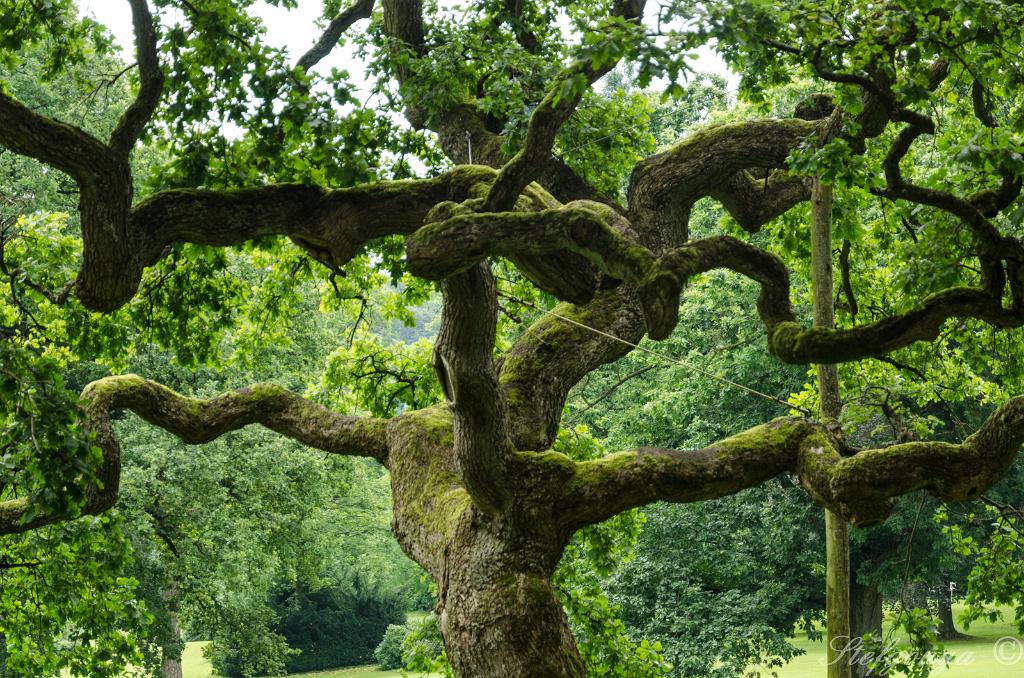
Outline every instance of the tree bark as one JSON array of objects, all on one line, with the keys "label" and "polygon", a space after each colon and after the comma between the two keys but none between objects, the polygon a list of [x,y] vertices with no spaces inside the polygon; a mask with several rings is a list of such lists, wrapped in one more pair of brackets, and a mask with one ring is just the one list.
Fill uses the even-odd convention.
[{"label": "tree bark", "polygon": [[564,610],[553,589],[548,569],[531,562],[531,549],[509,548],[510,543],[485,530],[474,531],[458,541],[460,546],[450,551],[447,585],[438,606],[440,626],[451,663],[458,676],[500,676],[530,678],[541,676],[584,677],[586,670],[572,636]]},{"label": "tree bark", "polygon": [[937,611],[940,623],[938,635],[940,640],[945,641],[966,639],[968,636],[960,632],[955,625],[955,621],[952,609],[952,593],[950,587],[950,581],[944,577],[941,582],[941,589],[938,593],[937,602]]},{"label": "tree bark", "polygon": [[[850,580],[850,620],[851,636],[856,639],[868,634],[881,637],[882,631],[882,624],[883,618],[882,605],[883,599],[876,583],[863,584],[858,581],[856,575],[852,574]],[[857,653],[852,668],[852,674],[854,678],[885,678],[885,674],[870,671],[867,666],[866,657],[861,653]]]},{"label": "tree bark", "polygon": [[177,652],[169,652],[167,647],[164,648],[164,652],[162,664],[162,674],[164,678],[183,678],[181,656],[181,629],[179,620],[177,614],[172,612],[170,622],[172,637],[172,644],[176,647]]},{"label": "tree bark", "polygon": [[[826,511],[826,587],[828,670],[828,678],[851,678],[851,654],[847,651],[855,640],[850,631],[850,603],[849,594],[850,564],[848,522],[830,511]],[[814,314],[815,328],[834,329],[834,322],[831,232],[832,226],[832,188],[814,179],[811,200],[812,278]],[[837,428],[842,406],[839,391],[838,372],[835,364],[817,364],[816,368],[822,421],[828,426]]]},{"label": "tree bark", "polygon": [[411,413],[392,420],[388,427],[394,510],[392,528],[404,551],[428,571],[438,586],[437,614],[448,657],[458,676],[559,677],[583,677],[587,673],[570,631],[565,613],[551,586],[551,577],[570,534],[556,523],[553,503],[527,493],[527,484],[547,484],[553,479],[547,470],[518,464],[514,470],[525,484],[509,488],[516,511],[495,514],[475,508],[456,474],[452,414],[443,406]]}]

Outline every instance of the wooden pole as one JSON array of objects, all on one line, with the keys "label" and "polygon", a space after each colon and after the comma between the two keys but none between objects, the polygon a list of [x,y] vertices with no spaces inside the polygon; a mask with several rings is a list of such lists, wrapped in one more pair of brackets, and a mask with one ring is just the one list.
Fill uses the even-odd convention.
[{"label": "wooden pole", "polygon": [[[828,678],[852,678],[851,661],[855,648],[850,637],[849,592],[850,571],[849,526],[842,517],[826,510],[826,597]],[[814,327],[834,328],[832,252],[832,188],[815,179],[812,188],[811,206],[812,272]],[[842,407],[840,397],[837,367],[833,364],[816,364],[821,420],[828,425],[838,424]]]}]

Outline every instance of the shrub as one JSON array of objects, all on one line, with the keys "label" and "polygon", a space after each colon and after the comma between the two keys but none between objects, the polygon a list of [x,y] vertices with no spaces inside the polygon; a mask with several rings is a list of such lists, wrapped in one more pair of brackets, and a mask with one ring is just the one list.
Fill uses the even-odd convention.
[{"label": "shrub", "polygon": [[[214,666],[221,675],[237,678],[245,676],[304,672],[370,663],[374,660],[374,652],[389,625],[404,622],[405,610],[401,595],[379,589],[357,576],[350,582],[334,586],[311,589],[301,580],[273,595],[267,608],[270,618],[259,620],[234,620],[226,631],[218,633],[210,653]],[[278,663],[272,666],[266,660],[272,656]],[[272,646],[278,641],[282,647]]]},{"label": "shrub", "polygon": [[447,678],[452,678],[454,675],[444,649],[443,642],[436,616],[431,613],[419,622],[410,626],[410,630],[402,642],[402,656],[405,667],[412,671],[417,671],[427,673],[441,673]]},{"label": "shrub", "polygon": [[380,643],[374,651],[374,657],[382,670],[403,669],[402,650],[403,641],[410,630],[408,626],[392,624],[388,626],[383,638]]},{"label": "shrub", "polygon": [[311,671],[373,662],[374,652],[389,625],[402,622],[406,615],[400,596],[367,584],[358,576],[349,584],[307,592],[301,585],[278,596],[275,605],[281,616],[277,629],[286,639],[291,648],[301,650],[301,654],[288,658],[286,668],[289,673]]}]

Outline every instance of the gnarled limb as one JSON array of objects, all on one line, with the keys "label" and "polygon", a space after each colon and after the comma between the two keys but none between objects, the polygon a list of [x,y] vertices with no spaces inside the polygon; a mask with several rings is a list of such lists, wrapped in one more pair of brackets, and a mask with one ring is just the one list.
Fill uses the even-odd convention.
[{"label": "gnarled limb", "polygon": [[88,385],[81,396],[89,428],[106,425],[112,410],[127,408],[148,422],[173,434],[192,445],[209,442],[228,432],[253,424],[258,424],[314,448],[337,454],[372,457],[386,466],[388,462],[382,419],[341,415],[275,384],[266,383],[256,384],[207,399],[200,399],[184,396],[162,385],[134,375],[122,375],[101,379]]},{"label": "gnarled limb", "polygon": [[919,341],[929,341],[936,338],[944,322],[953,317],[979,319],[999,328],[1014,328],[1024,325],[1024,308],[1004,308],[998,298],[979,288],[952,288],[930,295],[917,309],[866,325],[841,330],[807,329],[792,321],[783,321],[769,328],[769,348],[776,357],[790,363],[820,362],[824,361],[845,362],[886,354]]},{"label": "gnarled limb", "polygon": [[[515,448],[522,450],[545,450],[554,438],[568,392],[587,373],[628,353],[645,334],[645,323],[660,328],[655,336],[666,336],[678,318],[678,295],[686,276],[677,276],[669,270],[642,285],[623,285],[614,291],[601,293],[583,306],[559,305],[553,311],[599,331],[595,332],[548,315],[539,319],[503,357],[501,380],[509,400]],[[686,227],[693,202],[715,191],[721,200],[722,185],[736,187],[735,216],[747,227],[753,228],[756,219],[766,221],[789,208],[803,186],[774,175],[769,180],[777,189],[758,204],[754,179],[740,175],[749,167],[780,168],[791,150],[810,134],[819,133],[824,121],[770,120],[715,127],[696,134],[670,150],[638,163],[631,178],[629,224],[631,235],[655,252],[665,252],[686,242],[688,236]],[[777,321],[792,319],[788,296],[788,277],[781,266],[783,285],[781,296],[772,288],[765,301]],[[777,265],[773,259],[767,264],[772,271]],[[524,261],[515,261],[524,270]]]},{"label": "gnarled limb", "polygon": [[316,42],[296,63],[296,67],[308,71],[331,52],[337,44],[346,30],[357,21],[369,17],[372,12],[375,0],[358,0],[333,18]]},{"label": "gnarled limb", "polygon": [[662,256],[655,273],[638,288],[627,284],[612,292],[604,292],[584,306],[559,305],[553,312],[579,323],[575,325],[552,315],[539,319],[503,357],[501,377],[509,401],[515,448],[522,450],[539,450],[551,445],[568,391],[590,371],[627,353],[643,336],[645,328],[653,339],[666,338],[678,321],[678,297],[690,276],[725,267],[760,283],[761,289],[756,308],[767,329],[769,350],[780,359],[789,363],[844,362],[888,353],[918,341],[935,339],[945,321],[954,317],[978,318],[998,327],[1024,326],[1024,307],[1003,308],[1000,297],[978,288],[954,288],[931,295],[915,310],[849,329],[804,328],[797,322],[789,297],[789,275],[783,261],[774,255],[732,237],[718,236],[691,242]]},{"label": "gnarled limb", "polygon": [[[556,435],[566,399],[571,388],[596,367],[614,361],[632,350],[631,344],[641,341],[645,331],[644,316],[635,286],[622,285],[615,289],[601,292],[590,303],[580,306],[564,303],[554,307],[552,314],[538,318],[502,357],[500,381],[508,402],[514,447],[519,450],[543,450],[549,448]],[[579,324],[569,323],[557,316],[571,319]],[[600,333],[579,326],[599,329]]]},{"label": "gnarled limb", "polygon": [[[163,87],[163,75],[158,62],[155,31],[147,0],[129,0],[131,4],[140,78],[140,89],[136,98],[120,118],[108,145],[75,127],[34,112],[0,90],[0,143],[16,152],[36,159],[68,174],[76,181],[80,190],[79,204],[85,260],[106,256],[113,260],[129,260],[133,255],[133,245],[128,226],[128,216],[132,198],[132,178],[127,157],[156,108]],[[84,305],[95,310],[114,310],[135,293],[138,282],[117,265],[107,266],[101,264],[82,271],[76,282],[77,293]],[[124,300],[112,306],[109,302],[111,298]]]},{"label": "gnarled limb", "polygon": [[[719,268],[728,268],[756,281],[762,286],[757,305],[758,312],[768,331],[769,348],[775,356],[788,363],[845,362],[888,353],[918,341],[935,339],[944,321],[954,317],[967,317],[979,319],[998,327],[1018,327],[1024,324],[1024,308],[1015,307],[1004,308],[1000,298],[983,289],[966,287],[948,289],[929,296],[917,309],[868,324],[848,329],[804,328],[797,322],[790,303],[788,273],[783,262],[775,255],[728,236],[717,236],[692,242],[665,255],[661,261],[661,273],[640,291],[643,296],[655,299],[672,299],[668,289],[681,290],[690,276]],[[666,336],[675,325],[678,306],[670,302],[659,308],[653,301],[647,300],[648,322],[654,321],[649,334],[656,339]]]},{"label": "gnarled limb", "polygon": [[483,262],[447,278],[442,283],[443,302],[442,321],[434,352],[434,367],[453,415],[454,429],[454,456],[458,473],[466,490],[476,506],[491,514],[501,513],[509,503],[505,474],[510,449],[507,405],[499,386],[493,356],[497,317],[497,302],[495,282],[488,263]]},{"label": "gnarled limb", "polygon": [[[621,280],[641,281],[655,265],[655,258],[649,250],[632,242],[619,230],[612,227],[618,214],[600,203],[577,202],[555,209],[544,209],[537,212],[463,213],[419,229],[408,240],[408,259],[411,273],[429,279],[439,279],[458,272],[489,256],[503,256],[515,259],[561,251],[575,253],[611,277]],[[525,272],[535,284],[562,299],[576,299],[561,292],[564,285],[580,279],[592,281],[589,293],[583,301],[587,301],[596,289],[596,282],[591,265],[578,271],[563,259],[561,269],[547,279]]]},{"label": "gnarled limb", "polygon": [[759,177],[746,170],[737,173],[718,186],[712,188],[709,195],[721,204],[743,229],[751,233],[757,233],[764,224],[798,204],[808,199],[810,194],[808,177],[790,176],[787,171],[779,169],[762,172],[764,176]]},{"label": "gnarled limb", "polygon": [[613,454],[598,460],[576,463],[566,476],[557,509],[565,529],[571,531],[601,521],[623,511],[655,501],[688,502],[719,498],[761,483],[781,473],[795,473],[814,501],[840,514],[858,527],[882,523],[892,509],[892,498],[921,488],[946,501],[962,501],[976,497],[1006,474],[1024,441],[1024,396],[1006,402],[976,432],[959,445],[940,442],[913,442],[862,451],[853,456],[842,456],[837,445],[820,424],[801,418],[780,418],[695,451],[643,448]]},{"label": "gnarled limb", "polygon": [[159,64],[155,26],[148,5],[148,0],[128,0],[131,6],[140,84],[139,91],[135,99],[121,117],[111,137],[110,146],[119,156],[126,157],[131,150],[155,111],[163,89],[164,75]]},{"label": "gnarled limb", "polygon": [[[752,202],[757,191],[756,183],[739,174],[754,167],[767,171],[784,168],[786,159],[807,137],[822,133],[828,120],[811,121],[796,119],[767,119],[709,127],[696,132],[669,150],[641,161],[634,167],[629,186],[629,218],[644,242],[656,252],[661,253],[686,242],[689,211],[697,200],[713,194],[731,211],[744,228],[752,230],[792,206],[795,185],[787,183],[784,191],[766,193],[762,182],[762,200],[755,206]],[[759,225],[754,219],[755,214],[762,221]]]},{"label": "gnarled limb", "polygon": [[789,276],[784,262],[775,255],[729,236],[715,236],[695,241],[667,253],[661,258],[659,274],[639,290],[648,310],[648,332],[652,339],[660,340],[668,336],[678,321],[678,296],[690,277],[718,268],[728,268],[760,283],[761,289],[757,305],[759,314],[770,331],[781,322],[796,320],[789,299]]},{"label": "gnarled limb", "polygon": [[[81,397],[85,431],[95,435],[95,440],[102,452],[103,460],[97,474],[98,485],[88,488],[85,503],[81,508],[81,515],[96,515],[112,507],[117,499],[120,476],[120,448],[110,420],[111,411],[122,409],[131,410],[148,422],[177,436],[187,443],[198,444],[209,442],[226,433],[251,424],[258,424],[309,446],[336,454],[371,457],[387,467],[389,462],[385,431],[386,420],[341,415],[275,384],[256,384],[206,400],[183,396],[164,386],[134,375],[123,375],[104,378],[88,384]],[[64,515],[45,514],[23,523],[23,518],[29,507],[25,499],[0,502],[0,534],[20,532],[68,519]]]},{"label": "gnarled limb", "polygon": [[[84,254],[78,281],[79,296],[88,309],[109,310],[120,307],[135,294],[145,268],[157,262],[174,242],[185,242],[221,246],[237,245],[265,235],[288,235],[316,259],[334,268],[348,262],[366,242],[392,233],[410,233],[420,227],[428,211],[441,200],[464,200],[485,189],[495,174],[484,167],[460,167],[433,179],[385,182],[335,190],[299,185],[281,185],[226,191],[184,189],[159,192],[127,211],[127,203],[117,191],[112,196],[103,190],[109,183],[83,184],[82,201]],[[126,176],[122,186],[130,200],[130,178]],[[98,227],[85,228],[85,221]]]},{"label": "gnarled limb", "polygon": [[116,154],[99,140],[78,128],[63,122],[36,113],[14,98],[0,86],[0,144],[14,152],[36,159],[69,175],[79,183],[93,181],[103,174],[113,171],[117,166]]},{"label": "gnarled limb", "polygon": [[461,167],[432,179],[393,181],[332,190],[312,186],[289,184],[225,191],[183,189],[160,192],[138,204],[132,210],[131,228],[139,245],[139,266],[153,265],[168,244],[179,242],[224,246],[237,244],[266,235],[288,235],[320,261],[333,267],[347,263],[367,241],[391,234],[410,233],[421,227],[427,214],[438,202],[449,200],[464,201],[493,180],[494,172],[481,167]]}]

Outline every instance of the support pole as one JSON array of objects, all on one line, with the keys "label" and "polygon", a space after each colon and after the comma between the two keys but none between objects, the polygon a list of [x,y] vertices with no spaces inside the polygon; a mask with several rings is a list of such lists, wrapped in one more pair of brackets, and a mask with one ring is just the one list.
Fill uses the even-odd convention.
[{"label": "support pole", "polygon": [[[851,678],[851,659],[854,655],[852,641],[850,637],[849,592],[850,564],[849,539],[849,526],[843,518],[826,509],[826,597],[828,678]],[[832,187],[823,184],[816,178],[813,183],[811,201],[812,276],[814,327],[834,328],[832,252]],[[842,407],[839,390],[838,372],[835,364],[818,364],[816,367],[820,406],[820,418],[829,426],[838,425]]]}]

